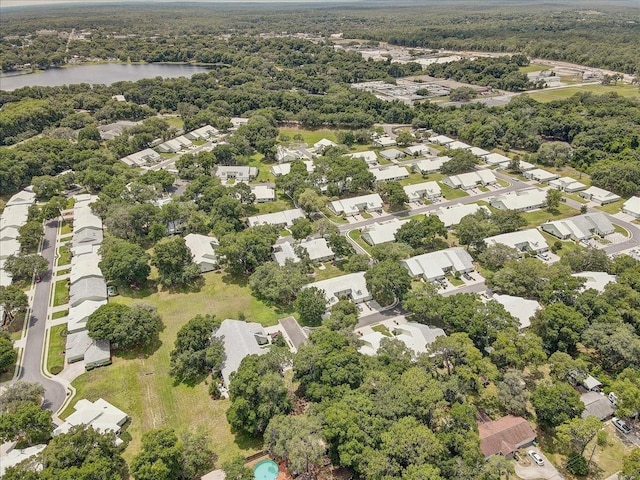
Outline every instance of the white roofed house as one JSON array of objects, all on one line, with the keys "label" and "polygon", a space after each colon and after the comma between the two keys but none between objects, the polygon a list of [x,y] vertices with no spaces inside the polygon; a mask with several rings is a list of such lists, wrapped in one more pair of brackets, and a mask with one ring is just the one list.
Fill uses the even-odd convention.
[{"label": "white roofed house", "polygon": [[585,190],[588,186],[570,177],[562,177],[556,179],[549,182],[549,185],[553,188],[570,193]]},{"label": "white roofed house", "polygon": [[368,290],[366,285],[365,272],[357,272],[312,283],[304,286],[303,289],[308,288],[315,287],[324,292],[328,308],[342,299],[352,300],[355,304],[371,300],[371,295]]},{"label": "white roofed house", "polygon": [[469,148],[470,153],[471,153],[476,156],[482,158],[490,154],[490,152],[478,147],[473,146]]},{"label": "white roofed house", "polygon": [[434,148],[424,144],[413,145],[409,146],[404,149],[405,153],[410,156],[429,155],[437,155],[438,151]]},{"label": "white roofed house", "polygon": [[494,208],[501,210],[514,210],[520,212],[544,208],[546,205],[546,197],[547,193],[543,190],[536,188],[532,188],[524,190],[514,191],[499,195],[490,199],[490,205]]},{"label": "white roofed house", "polygon": [[598,187],[591,186],[585,190],[577,193],[584,198],[600,205],[603,205],[615,202],[621,199],[621,197],[609,191],[602,189]]},{"label": "white roofed house", "polygon": [[401,263],[408,271],[412,277],[421,277],[428,281],[434,281],[444,279],[447,273],[468,273],[474,270],[473,260],[467,251],[459,246],[447,249],[415,256],[401,261]]},{"label": "white roofed house", "polygon": [[422,183],[404,186],[403,188],[408,197],[410,202],[416,202],[425,199],[432,201],[436,200],[442,197],[442,192],[439,185],[435,180]]},{"label": "white roofed house", "polygon": [[417,160],[418,161],[413,162],[413,170],[418,173],[425,175],[439,171],[444,163],[448,162],[451,158],[447,156],[442,156],[440,157],[435,157]]},{"label": "white roofed house", "polygon": [[544,223],[540,226],[542,230],[561,239],[571,239],[577,241],[589,239],[596,235],[603,237],[614,233],[615,229],[613,225],[604,213],[590,213]]},{"label": "white roofed house", "polygon": [[345,215],[349,216],[356,215],[363,211],[371,212],[372,211],[382,211],[383,201],[379,194],[372,194],[338,200],[329,203],[329,207],[336,215]]},{"label": "white roofed house", "polygon": [[622,212],[635,218],[640,218],[640,196],[635,196],[630,198],[623,204],[622,208]]},{"label": "white roofed house", "polygon": [[373,151],[362,151],[364,152],[359,152],[347,155],[352,158],[358,158],[363,160],[369,165],[376,165],[378,162],[377,154]]},{"label": "white roofed house", "polygon": [[379,152],[379,155],[384,158],[388,160],[395,160],[401,158],[405,156],[405,153],[400,150],[392,148],[390,149],[384,150]]},{"label": "white roofed house", "polygon": [[242,321],[230,319],[225,319],[220,326],[213,334],[214,337],[220,339],[224,346],[225,356],[221,366],[221,372],[225,386],[228,388],[230,381],[231,374],[235,372],[244,358],[250,355],[261,355],[268,352],[269,339],[263,327],[259,323]]},{"label": "white roofed house", "polygon": [[[74,407],[75,412],[68,416],[64,423],[63,423],[52,432],[54,437],[61,434],[68,433],[75,426],[84,425],[92,428],[101,433],[113,432],[117,437],[120,434],[121,428],[128,420],[128,415],[100,397],[99,399],[94,402],[84,399],[79,400]],[[122,444],[122,440],[116,439],[116,445]]]},{"label": "white roofed house", "polygon": [[178,152],[182,150],[183,146],[181,143],[174,139],[165,142],[157,146],[156,148],[162,152],[167,153],[174,153]]},{"label": "white roofed house", "polygon": [[[281,163],[283,164],[273,165],[270,169],[270,171],[274,176],[287,175],[291,172],[291,163]],[[310,173],[314,172],[315,168],[313,161],[309,160],[304,160],[303,163],[305,164],[307,172]]]},{"label": "white roofed house", "polygon": [[370,225],[366,226],[361,229],[361,237],[366,243],[372,246],[395,241],[395,235],[401,226],[408,222],[410,220],[400,220],[396,218],[388,221],[377,223],[377,222]]},{"label": "white roofed house", "polygon": [[264,203],[276,200],[276,192],[274,188],[270,185],[250,185],[251,191],[255,198],[255,203]]},{"label": "white roofed house", "polygon": [[445,146],[446,145],[450,143],[454,142],[454,140],[446,136],[442,135],[437,135],[435,136],[429,137],[428,141],[436,144]]},{"label": "white roofed house", "polygon": [[539,168],[534,168],[534,169],[523,172],[523,176],[528,179],[536,181],[540,183],[546,183],[559,178],[559,175]]},{"label": "white roofed house", "polygon": [[236,166],[217,166],[216,168],[215,175],[223,181],[231,179],[235,179],[237,181],[243,181],[247,182],[257,177],[258,175],[258,167],[234,165]]},{"label": "white roofed house", "polygon": [[378,146],[383,148],[393,146],[397,144],[396,140],[387,135],[383,135],[383,136],[378,137],[373,140],[374,144]]},{"label": "white roofed house", "polygon": [[466,190],[474,188],[481,185],[483,186],[498,183],[494,173],[489,170],[478,170],[470,172],[446,177],[441,181],[451,187]]},{"label": "white roofed house", "polygon": [[218,240],[214,237],[210,237],[205,235],[190,233],[184,237],[185,243],[187,247],[191,252],[193,256],[193,261],[199,268],[201,273],[212,271],[218,268],[218,259],[215,250],[219,245]]},{"label": "white roofed house", "polygon": [[322,154],[326,148],[332,147],[336,147],[337,145],[336,143],[332,141],[325,138],[324,138],[316,142],[313,146],[313,150],[317,153],[318,153]]},{"label": "white roofed house", "polygon": [[310,159],[311,155],[305,156],[299,149],[290,148],[280,145],[278,145],[276,149],[276,160],[279,164],[284,163],[289,163],[295,160],[303,158]]},{"label": "white roofed house", "polygon": [[497,166],[501,168],[506,168],[512,160],[508,157],[497,153],[491,153],[487,152],[486,154],[482,156],[486,164],[493,166]]},{"label": "white roofed house", "polygon": [[102,300],[88,300],[83,302],[78,305],[70,307],[67,319],[67,329],[68,333],[75,333],[86,329],[86,324],[88,317],[92,314],[101,306],[107,304],[107,299]]},{"label": "white roofed house", "polygon": [[380,182],[395,181],[405,179],[409,177],[409,171],[404,167],[396,165],[391,165],[382,167],[370,169],[371,172],[374,176],[376,182]]},{"label": "white roofed house", "polygon": [[519,172],[523,172],[534,169],[537,167],[533,164],[522,160],[518,160],[518,169],[521,171]]},{"label": "white roofed house", "polygon": [[508,295],[502,295],[494,294],[491,298],[502,305],[506,311],[519,321],[520,329],[528,328],[531,323],[531,319],[535,314],[539,310],[542,308],[539,302],[519,297]]},{"label": "white roofed house", "polygon": [[71,284],[70,289],[70,298],[69,303],[70,307],[78,306],[83,302],[88,300],[97,301],[103,301],[107,299],[107,285],[99,270],[93,275],[84,277]]},{"label": "white roofed house", "polygon": [[389,336],[376,331],[361,336],[357,339],[361,344],[358,350],[361,354],[372,356],[376,355],[380,347],[381,342],[386,338],[399,340],[403,343],[413,352],[414,356],[421,354],[427,353],[430,345],[434,342],[437,337],[446,335],[444,331],[440,328],[436,328],[414,322],[406,322],[394,326]]},{"label": "white roofed house", "polygon": [[174,140],[184,147],[191,147],[193,144],[191,140],[185,136],[183,135],[176,137]]},{"label": "white roofed house", "polygon": [[134,153],[120,159],[122,162],[131,167],[138,167],[147,166],[160,161],[162,157],[155,151],[151,149],[147,148],[147,149]]},{"label": "white roofed house", "polygon": [[185,134],[185,137],[192,140],[208,140],[216,136],[219,132],[218,130],[210,125],[206,125]]},{"label": "white roofed house", "polygon": [[292,209],[268,214],[264,214],[250,217],[247,220],[250,227],[258,225],[272,225],[282,227],[288,227],[292,225],[294,220],[298,218],[304,218],[305,216],[303,210],[299,209]]},{"label": "white roofed house", "polygon": [[615,283],[617,280],[617,276],[609,274],[605,272],[584,271],[582,272],[575,273],[571,275],[577,278],[581,278],[585,280],[583,287],[583,291],[584,290],[594,289],[600,293],[604,292],[606,286],[610,283]]},{"label": "white roofed house", "polygon": [[67,335],[65,347],[65,358],[68,363],[73,363],[79,361],[84,361],[85,368],[89,370],[96,367],[107,365],[111,363],[110,348],[110,342],[107,340],[95,340],[90,337],[87,330],[83,329]]},{"label": "white roofed house", "polygon": [[298,253],[299,249],[306,251],[311,262],[319,262],[328,261],[334,258],[334,254],[328,244],[327,240],[322,238],[303,241],[298,243],[286,242],[274,245],[273,250],[273,256],[275,261],[282,266],[289,260],[296,262],[301,261]]},{"label": "white roofed house", "polygon": [[471,146],[463,142],[459,141],[455,141],[448,143],[445,145],[447,149],[452,150],[458,149],[465,150],[472,148]]},{"label": "white roofed house", "polygon": [[446,228],[459,224],[462,218],[475,213],[480,210],[484,210],[490,214],[490,210],[486,206],[481,206],[475,203],[469,204],[455,204],[432,211],[428,214],[437,216],[444,224]]},{"label": "white roofed house", "polygon": [[31,186],[29,186],[24,189],[20,191],[15,194],[9,199],[5,205],[5,208],[14,206],[19,205],[30,205],[34,203],[36,198],[36,194],[33,191]]},{"label": "white roofed house", "polygon": [[502,244],[516,249],[521,252],[528,252],[541,253],[547,251],[549,248],[543,235],[536,229],[528,229],[525,230],[502,234],[486,238],[485,243],[489,246],[496,244]]}]

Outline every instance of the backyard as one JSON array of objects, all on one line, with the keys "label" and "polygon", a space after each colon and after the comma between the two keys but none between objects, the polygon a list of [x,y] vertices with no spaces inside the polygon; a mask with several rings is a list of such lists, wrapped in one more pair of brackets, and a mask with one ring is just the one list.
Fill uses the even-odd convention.
[{"label": "backyard", "polygon": [[[213,401],[209,396],[205,382],[190,388],[184,385],[174,385],[169,373],[169,355],[180,327],[197,314],[211,314],[219,318],[237,318],[243,314],[248,321],[256,321],[268,326],[276,324],[278,318],[286,316],[251,296],[248,287],[224,274],[212,272],[204,275],[205,282],[198,292],[157,292],[151,288],[133,292],[124,290],[110,301],[127,304],[144,303],[154,305],[163,319],[165,327],[160,334],[161,345],[157,350],[138,354],[114,355],[112,365],[85,373],[72,383],[78,392],[72,403],[82,398],[93,400],[102,397],[127,413],[132,419],[128,432],[132,438],[124,453],[128,461],[140,450],[140,441],[143,433],[153,428],[166,427],[174,428],[178,432],[203,427],[210,435],[212,445],[221,462],[228,460],[239,454],[250,455],[262,447],[261,442],[232,434],[224,414],[230,403],[226,400]],[[70,405],[61,416],[66,417],[73,411]]]}]

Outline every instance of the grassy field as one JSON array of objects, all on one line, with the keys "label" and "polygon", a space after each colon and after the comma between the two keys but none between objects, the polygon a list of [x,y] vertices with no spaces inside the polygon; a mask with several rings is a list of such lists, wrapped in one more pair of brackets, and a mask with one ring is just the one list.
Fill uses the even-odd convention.
[{"label": "grassy field", "polygon": [[620,212],[625,201],[626,200],[622,199],[621,200],[601,206],[595,207],[598,209],[606,213],[613,214],[619,213]]},{"label": "grassy field", "polygon": [[[238,318],[240,312],[250,321],[255,321],[267,325],[273,325],[286,314],[268,306],[251,296],[249,288],[221,273],[210,272],[204,275],[204,285],[197,292],[158,292],[148,289],[135,292],[121,291],[121,296],[113,297],[110,301],[128,304],[144,303],[156,306],[165,326],[160,335],[161,347],[147,355],[114,356],[112,365],[85,373],[72,383],[78,393],[74,400],[85,398],[92,400],[102,397],[127,413],[132,420],[127,432],[133,437],[124,454],[128,461],[139,451],[142,433],[154,428],[165,427],[173,428],[178,432],[202,427],[210,434],[212,445],[221,462],[228,460],[238,454],[249,455],[262,447],[261,442],[233,435],[224,415],[230,403],[225,400],[213,401],[207,394],[207,385],[203,383],[194,387],[182,385],[174,386],[169,374],[169,355],[180,327],[197,314],[212,314],[219,318]],[[63,413],[64,418],[72,412],[71,406]]]},{"label": "grassy field", "polygon": [[371,252],[371,246],[365,242],[362,238],[361,231],[357,229],[356,229],[349,231],[349,237],[357,243],[366,251],[370,254]]},{"label": "grassy field", "polygon": [[50,337],[47,355],[47,371],[53,374],[59,373],[64,367],[65,358],[64,353],[66,346],[66,325],[58,325],[50,328]]},{"label": "grassy field", "polygon": [[439,183],[442,193],[443,197],[448,200],[453,200],[458,198],[462,198],[468,196],[468,193],[461,189],[453,188],[443,183]]},{"label": "grassy field", "polygon": [[315,282],[320,281],[339,276],[347,274],[333,263],[329,262],[324,262],[324,269],[315,268],[314,272],[314,276],[312,281]]},{"label": "grassy field", "polygon": [[615,224],[613,224],[615,232],[620,234],[626,237],[629,237],[630,235],[629,231],[622,227],[622,226]]},{"label": "grassy field", "polygon": [[60,235],[67,235],[72,233],[72,223],[67,221],[65,221],[62,225],[61,229],[60,230]]},{"label": "grassy field", "polygon": [[54,292],[54,301],[53,306],[63,305],[68,302],[69,298],[69,280],[60,280],[55,283]]},{"label": "grassy field", "polygon": [[67,265],[71,263],[71,255],[69,247],[65,245],[62,245],[58,250],[58,257],[56,262],[56,266],[58,266]]},{"label": "grassy field", "polygon": [[289,136],[293,140],[294,135],[299,134],[303,137],[305,143],[310,147],[312,146],[320,140],[324,138],[332,141],[337,143],[336,135],[334,130],[326,129],[309,130],[305,129],[291,128],[280,128],[279,130],[280,134],[285,134]]},{"label": "grassy field", "polygon": [[566,218],[578,214],[577,210],[561,202],[557,209],[557,214],[553,214],[546,209],[544,209],[523,213],[522,216],[526,219],[528,228],[530,228],[538,226],[544,222]]},{"label": "grassy field", "polygon": [[547,65],[539,64],[532,63],[532,64],[523,67],[519,67],[519,72],[522,73],[529,73],[542,71],[550,69],[551,67]]},{"label": "grassy field", "polygon": [[640,91],[637,86],[633,85],[620,84],[607,86],[599,85],[591,85],[561,88],[550,90],[543,90],[529,94],[534,99],[540,102],[548,102],[568,98],[577,93],[584,92],[592,92],[596,94],[601,94],[613,92],[625,97],[640,97]]},{"label": "grassy field", "polygon": [[161,118],[167,122],[170,126],[175,128],[178,129],[183,129],[184,125],[184,122],[182,118],[178,116],[161,116]]}]

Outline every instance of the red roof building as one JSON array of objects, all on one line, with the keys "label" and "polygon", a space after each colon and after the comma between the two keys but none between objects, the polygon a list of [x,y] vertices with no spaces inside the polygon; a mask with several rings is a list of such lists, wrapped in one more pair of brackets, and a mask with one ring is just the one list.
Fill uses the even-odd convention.
[{"label": "red roof building", "polygon": [[481,442],[481,450],[486,458],[499,454],[509,458],[518,448],[532,444],[536,438],[536,434],[529,423],[524,418],[508,415],[495,421],[491,421],[478,423],[479,434]]}]

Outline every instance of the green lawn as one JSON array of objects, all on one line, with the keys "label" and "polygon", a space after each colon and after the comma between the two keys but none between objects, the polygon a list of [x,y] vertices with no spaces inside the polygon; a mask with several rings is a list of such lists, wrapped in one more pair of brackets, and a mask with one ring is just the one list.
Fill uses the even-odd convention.
[{"label": "green lawn", "polygon": [[401,180],[397,183],[399,183],[403,186],[411,185],[416,184],[422,183],[426,181],[428,181],[423,177],[421,173],[410,173],[409,177]]},{"label": "green lawn", "polygon": [[47,371],[54,375],[60,373],[64,367],[65,357],[64,353],[66,346],[66,325],[58,325],[51,328],[50,331],[49,345],[47,355]]},{"label": "green lawn", "polygon": [[468,193],[461,189],[453,188],[443,183],[439,183],[442,193],[443,197],[448,200],[451,200],[468,196]]},{"label": "green lawn", "polygon": [[58,276],[62,276],[70,273],[71,269],[69,268],[64,268],[66,269],[58,270],[55,275]]},{"label": "green lawn", "polygon": [[589,201],[585,199],[576,193],[570,193],[562,192],[563,196],[571,199],[580,203],[585,204]]},{"label": "green lawn", "polygon": [[64,310],[62,311],[56,312],[52,314],[51,318],[54,320],[57,319],[62,318],[68,315],[68,310]]},{"label": "green lawn", "polygon": [[630,235],[629,231],[622,227],[622,226],[615,224],[613,224],[615,232],[621,234],[626,237],[629,237]]},{"label": "green lawn", "polygon": [[349,237],[352,239],[361,246],[364,250],[370,254],[371,252],[371,246],[365,242],[362,238],[361,231],[358,229],[354,229],[349,232]]},{"label": "green lawn", "polygon": [[510,186],[510,183],[507,181],[500,178],[496,178],[497,182],[501,187],[505,188]]},{"label": "green lawn", "polygon": [[547,65],[533,63],[526,66],[520,67],[519,68],[519,72],[522,73],[529,73],[542,71],[550,69],[551,67]]},{"label": "green lawn", "polygon": [[536,227],[548,221],[557,220],[569,217],[575,215],[580,212],[564,203],[560,203],[557,209],[558,213],[553,214],[546,209],[543,209],[530,212],[526,212],[521,215],[526,219],[528,228]]},{"label": "green lawn", "polygon": [[324,262],[324,269],[315,268],[313,277],[312,281],[315,282],[347,274],[339,268],[332,262]]},{"label": "green lawn", "polygon": [[454,275],[446,275],[446,279],[455,287],[460,286],[465,284],[466,283],[462,280],[453,276]]},{"label": "green lawn", "polygon": [[57,253],[58,257],[56,261],[56,266],[58,266],[67,265],[71,263],[71,253],[69,247],[65,245],[64,245],[59,248]]},{"label": "green lawn", "polygon": [[162,116],[159,118],[161,118],[167,122],[170,126],[175,128],[178,129],[183,129],[184,125],[184,122],[182,118],[178,116]]},{"label": "green lawn", "polygon": [[322,208],[322,213],[331,221],[338,224],[347,224],[348,222],[344,217],[333,214],[329,208]]},{"label": "green lawn", "polygon": [[10,334],[11,340],[15,341],[21,339],[23,331],[24,323],[26,316],[26,312],[18,312],[13,320],[8,325],[4,327],[6,331]]},{"label": "green lawn", "polygon": [[60,231],[60,235],[67,235],[72,233],[72,223],[67,221],[64,221],[62,225]]},{"label": "green lawn", "polygon": [[68,302],[69,298],[69,280],[60,280],[55,283],[54,294],[54,301],[53,306],[63,305]]},{"label": "green lawn", "polygon": [[[223,273],[210,272],[204,275],[204,285],[197,292],[158,292],[148,289],[134,292],[133,299],[129,290],[122,289],[119,297],[114,297],[109,301],[127,304],[146,303],[157,307],[165,326],[160,335],[161,346],[148,356],[114,356],[112,365],[87,372],[73,382],[78,394],[74,400],[85,398],[92,400],[102,397],[127,413],[132,419],[129,429],[132,439],[125,451],[125,458],[130,461],[139,450],[142,433],[155,428],[170,427],[179,432],[203,427],[210,435],[213,449],[218,455],[221,462],[240,454],[247,456],[262,448],[262,442],[233,435],[226,421],[225,413],[229,405],[227,400],[212,401],[208,395],[205,383],[192,387],[182,385],[174,386],[169,374],[169,354],[172,349],[178,329],[195,315],[210,313],[221,319],[237,318],[242,312],[248,321],[255,321],[267,325],[275,325],[278,319],[288,314],[279,312],[251,296],[249,288]],[[63,414],[64,419],[73,411],[71,405]]]},{"label": "green lawn", "polygon": [[256,203],[251,207],[250,212],[250,216],[277,212],[294,208],[293,204],[289,198],[281,192],[277,192],[277,198],[275,201],[260,203]]},{"label": "green lawn", "polygon": [[598,209],[607,213],[611,214],[615,214],[620,212],[625,201],[626,200],[622,199],[621,200],[601,206],[595,207]]},{"label": "green lawn", "polygon": [[251,158],[249,165],[258,168],[259,173],[253,183],[268,182],[275,183],[275,176],[271,172],[271,166],[275,164],[272,164],[262,162],[263,155],[259,153],[255,153]]},{"label": "green lawn", "polygon": [[385,336],[390,337],[392,336],[391,333],[388,328],[384,325],[376,325],[371,327],[373,331],[380,333]]},{"label": "green lawn", "polygon": [[298,134],[302,135],[305,143],[310,147],[322,139],[325,138],[332,141],[337,143],[336,135],[335,134],[335,130],[325,129],[309,130],[305,129],[291,128],[280,128],[279,132],[287,135],[293,140],[294,135]]},{"label": "green lawn", "polygon": [[578,87],[569,87],[550,90],[542,90],[528,94],[532,98],[540,102],[548,102],[568,98],[577,93],[584,92],[592,92],[596,94],[601,94],[613,92],[625,97],[640,97],[640,91],[637,86],[624,84],[605,86],[601,85],[590,85]]},{"label": "green lawn", "polygon": [[9,366],[8,366],[5,372],[0,373],[0,383],[5,382],[12,380],[15,372],[15,363]]}]

